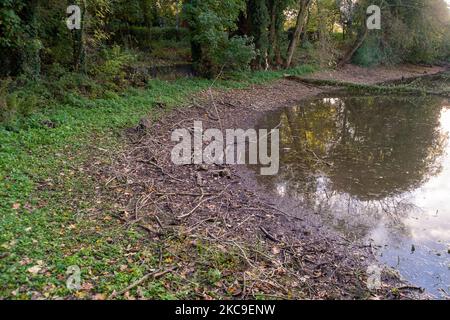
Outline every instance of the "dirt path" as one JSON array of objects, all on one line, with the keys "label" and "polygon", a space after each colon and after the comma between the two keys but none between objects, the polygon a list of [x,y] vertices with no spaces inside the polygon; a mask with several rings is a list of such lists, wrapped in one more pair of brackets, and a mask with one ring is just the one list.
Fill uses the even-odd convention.
[{"label": "dirt path", "polygon": [[[197,260],[196,249],[200,243],[217,256],[229,255],[230,261],[209,262],[223,276],[217,284],[205,284],[204,290],[214,290],[222,298],[255,298],[259,296],[292,299],[331,299],[412,298],[417,290],[391,290],[404,286],[394,273],[387,268],[383,274],[383,288],[372,293],[366,288],[367,268],[374,260],[370,247],[350,242],[324,226],[315,218],[309,218],[292,203],[283,202],[255,182],[254,173],[242,166],[194,165],[176,166],[170,160],[170,154],[175,143],[170,141],[171,134],[175,128],[192,128],[194,120],[201,120],[204,128],[250,128],[262,113],[275,108],[289,106],[323,91],[319,88],[309,87],[289,80],[281,80],[271,84],[240,90],[205,92],[194,98],[191,105],[171,112],[155,123],[144,120],[137,128],[128,130],[129,147],[109,168],[105,168],[99,177],[107,195],[122,209],[117,218],[125,223],[137,225],[151,235],[151,241],[159,243],[170,252],[177,266],[175,272],[188,282],[193,271],[206,262]],[[393,69],[381,68],[370,70],[349,66],[338,72],[322,72],[311,76],[323,79],[333,79],[370,83],[439,72],[441,68],[429,68],[405,66]],[[205,298],[201,293],[193,298]]]}]

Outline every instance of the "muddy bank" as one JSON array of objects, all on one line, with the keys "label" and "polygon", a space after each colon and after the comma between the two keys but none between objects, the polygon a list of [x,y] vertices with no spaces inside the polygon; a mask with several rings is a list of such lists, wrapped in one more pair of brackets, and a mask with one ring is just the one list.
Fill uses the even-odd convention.
[{"label": "muddy bank", "polygon": [[[204,130],[210,128],[252,128],[259,117],[266,111],[288,106],[321,93],[324,89],[308,86],[290,80],[281,80],[269,85],[252,87],[244,90],[208,91],[194,97],[189,105],[167,113],[157,121],[144,118],[138,126],[127,131],[128,147],[114,162],[112,166],[102,170],[99,178],[105,194],[116,203],[118,210],[115,216],[121,223],[137,226],[149,234],[149,241],[158,243],[170,251],[175,269],[171,270],[189,283],[189,277],[199,265],[194,253],[199,243],[218,253],[231,253],[238,258],[234,263],[213,264],[223,277],[218,283],[209,285],[223,298],[246,298],[269,297],[291,299],[340,299],[415,298],[420,291],[401,282],[392,270],[384,269],[381,290],[371,291],[367,289],[367,267],[375,261],[371,247],[349,241],[323,225],[317,215],[306,214],[293,203],[283,201],[256,183],[254,172],[244,166],[194,165],[176,166],[169,160],[174,143],[170,139],[173,130],[179,128],[192,128],[194,121],[202,120]],[[373,83],[438,72],[441,68],[403,67],[392,69],[382,68],[369,70],[349,66],[338,72],[323,72],[312,76],[362,83]],[[186,245],[174,247],[170,245],[175,240],[183,240]],[[200,293],[194,293],[193,298],[208,298]]]},{"label": "muddy bank", "polygon": [[361,84],[374,84],[389,81],[403,79],[413,78],[421,76],[435,74],[444,71],[446,67],[440,67],[436,66],[432,67],[428,67],[406,64],[404,65],[388,67],[390,66],[379,66],[371,68],[364,68],[352,65],[347,65],[343,68],[338,70],[324,71],[319,72],[312,75],[309,77],[316,79],[345,81]]}]

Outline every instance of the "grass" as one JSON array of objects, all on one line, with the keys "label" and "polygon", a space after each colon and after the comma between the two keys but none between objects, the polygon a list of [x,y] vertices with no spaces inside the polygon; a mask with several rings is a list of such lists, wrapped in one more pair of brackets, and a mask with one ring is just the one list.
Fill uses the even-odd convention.
[{"label": "grass", "polygon": [[[120,133],[126,128],[133,126],[144,116],[158,117],[159,112],[152,108],[159,103],[172,107],[179,106],[186,102],[188,97],[210,86],[212,82],[202,79],[182,79],[170,82],[152,80],[146,89],[131,89],[121,96],[116,95],[103,99],[90,99],[71,93],[65,103],[54,104],[43,110],[19,121],[16,126],[0,125],[0,298],[13,299],[56,298],[84,298],[103,299],[115,290],[122,289],[162,263],[169,263],[173,257],[158,255],[158,247],[145,239],[145,235],[131,228],[125,229],[107,214],[115,209],[104,203],[98,203],[99,188],[94,177],[87,173],[86,166],[106,167],[111,160],[125,145]],[[182,281],[171,274],[152,282],[139,295],[146,298],[161,299],[187,298],[204,285],[212,285],[239,264],[239,260],[230,252],[225,253],[211,252],[207,244],[197,244],[198,260],[214,261],[197,270],[191,281],[191,287],[181,286]],[[235,75],[232,79],[216,81],[215,87],[224,89],[241,88],[254,84],[260,84],[280,78],[287,71],[270,71]],[[77,265],[81,270],[81,290],[71,292],[66,286],[68,266]],[[313,67],[304,66],[289,71],[290,74],[299,75],[314,71]],[[175,239],[170,245],[182,249],[190,246],[186,239]],[[185,252],[185,259],[191,259],[190,252]]]}]

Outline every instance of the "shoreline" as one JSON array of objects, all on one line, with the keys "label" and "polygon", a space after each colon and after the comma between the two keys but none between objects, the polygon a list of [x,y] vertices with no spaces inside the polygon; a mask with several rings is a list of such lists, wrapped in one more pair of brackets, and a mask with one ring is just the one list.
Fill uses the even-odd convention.
[{"label": "shoreline", "polygon": [[[129,147],[108,171],[121,172],[134,184],[125,198],[114,192],[114,182],[108,184],[108,194],[118,202],[120,207],[126,208],[117,218],[126,223],[137,219],[139,227],[152,235],[153,241],[163,243],[168,236],[176,238],[186,237],[195,242],[203,242],[214,252],[232,252],[238,256],[240,261],[231,272],[240,289],[239,298],[255,298],[259,295],[290,299],[371,299],[379,297],[390,299],[402,298],[411,299],[424,296],[411,286],[406,286],[392,270],[383,270],[383,288],[371,293],[366,287],[366,267],[375,261],[372,248],[361,244],[350,243],[335,231],[321,225],[320,221],[310,221],[292,213],[292,203],[280,208],[276,198],[257,183],[253,173],[246,166],[188,165],[180,167],[170,163],[170,151],[174,144],[170,140],[170,130],[192,126],[194,120],[202,120],[205,128],[250,128],[264,112],[291,105],[329,90],[321,88],[312,87],[282,79],[266,85],[261,85],[246,89],[234,89],[225,91],[209,90],[196,97],[188,107],[173,110],[154,123],[143,122],[136,128],[128,130]],[[398,69],[379,68],[359,77],[356,83],[365,83],[375,78],[381,82],[440,72],[442,68],[413,67],[415,71]],[[350,66],[338,75],[341,80],[354,81],[355,66]],[[187,257],[179,260],[177,273],[183,273],[187,265],[196,264]],[[337,73],[318,72],[317,78],[326,78]],[[107,175],[100,178],[104,183],[111,178]],[[249,274],[258,275],[252,279],[247,278]],[[130,213],[135,207],[134,218]],[[222,275],[225,270],[218,270]]]}]

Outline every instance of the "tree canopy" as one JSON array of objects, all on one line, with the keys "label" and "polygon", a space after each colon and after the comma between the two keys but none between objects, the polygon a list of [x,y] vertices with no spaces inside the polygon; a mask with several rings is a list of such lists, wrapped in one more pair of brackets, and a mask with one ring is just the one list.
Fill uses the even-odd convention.
[{"label": "tree canopy", "polygon": [[[155,52],[161,41],[168,41],[189,43],[190,55],[195,67],[200,74],[211,76],[223,70],[234,70],[280,68],[303,63],[308,59],[315,63],[335,64],[342,59],[366,65],[406,62],[427,63],[448,59],[450,50],[449,13],[448,4],[443,0],[232,0],[225,1],[215,0],[82,0],[20,1],[2,0],[0,8],[0,36],[1,76],[15,76],[24,74],[33,79],[37,78],[52,65],[57,64],[65,69],[80,72],[92,72],[99,63],[104,63],[104,50],[118,45],[121,49],[137,48]],[[69,31],[65,23],[66,9],[69,4],[79,5],[82,12],[82,29]],[[368,6],[375,4],[381,8],[382,30],[370,30],[364,33]]]}]

